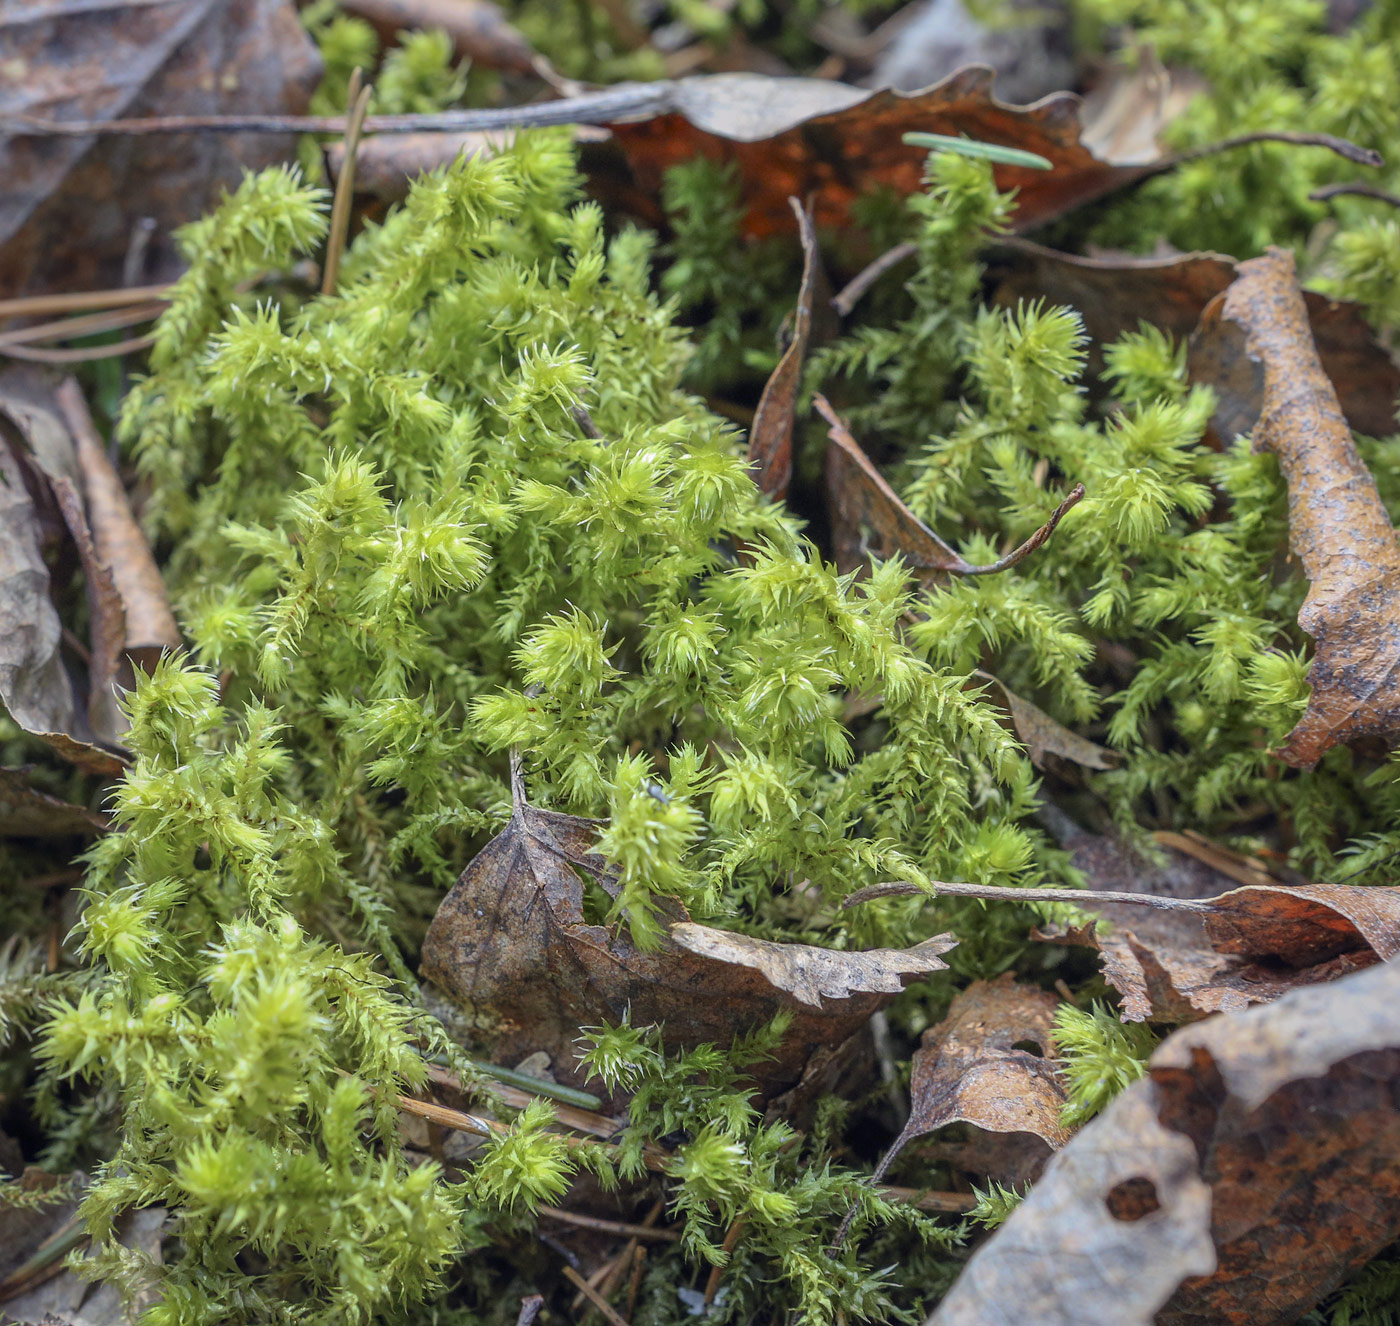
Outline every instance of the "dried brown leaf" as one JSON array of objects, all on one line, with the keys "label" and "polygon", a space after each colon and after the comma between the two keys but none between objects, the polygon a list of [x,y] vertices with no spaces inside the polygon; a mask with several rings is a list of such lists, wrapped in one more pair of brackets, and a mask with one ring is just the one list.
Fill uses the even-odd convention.
[{"label": "dried brown leaf", "polygon": [[1006,106],[992,95],[993,71],[979,65],[955,73],[931,89],[907,95],[887,90],[873,91],[823,80],[730,74],[691,78],[674,84],[669,108],[638,123],[611,125],[644,195],[655,198],[667,168],[700,155],[732,161],[737,169],[750,233],[763,234],[790,229],[786,198],[815,196],[817,225],[844,226],[856,199],[882,187],[904,196],[920,189],[925,153],[901,142],[908,130],[960,135],[1030,151],[1053,161],[1053,171],[996,166],[997,185],[1018,190],[1017,228],[1030,228],[1141,177],[1147,168],[1100,161],[1080,140],[1079,100],[1066,92],[1025,107]]},{"label": "dried brown leaf", "polygon": [[998,679],[979,670],[976,676],[994,682],[1005,699],[1014,729],[1027,750],[1033,764],[1044,769],[1046,754],[1052,754],[1087,768],[1105,770],[1115,767],[1118,757],[1116,753],[1079,735],[1058,722],[1033,703],[1014,693]]},{"label": "dried brown leaf", "polygon": [[[0,80],[0,115],[58,116],[106,121],[126,115],[301,110],[320,76],[320,59],[288,0],[253,0],[239,4],[192,0],[178,4],[118,3],[76,6],[58,0],[22,0],[0,9],[0,47],[5,53],[5,77]],[[173,271],[174,253],[163,237],[176,225],[193,219],[217,204],[223,190],[236,187],[242,171],[287,158],[295,140],[282,136],[94,140],[91,136],[48,140],[0,132],[0,287],[4,291],[94,288],[118,283],[138,219],[154,218],[159,232],[152,263],[159,275]]]},{"label": "dried brown leaf", "polygon": [[[999,240],[992,250],[989,269],[996,283],[993,301],[1007,308],[1036,298],[1077,309],[1096,348],[1148,322],[1182,341],[1195,331],[1204,308],[1234,280],[1238,266],[1232,258],[1212,253],[1191,253],[1162,258],[1114,254],[1087,257],[1059,252],[1014,236]],[[1303,291],[1310,324],[1324,369],[1335,385],[1350,425],[1364,434],[1386,436],[1395,429],[1395,401],[1400,394],[1400,369],[1377,341],[1358,304],[1331,300],[1313,291]],[[1245,370],[1242,385],[1231,384],[1216,346],[1196,345],[1189,358],[1192,380],[1210,383],[1222,395],[1211,431],[1227,440],[1251,426],[1257,410],[1239,419],[1239,397],[1253,395],[1257,365],[1230,361]]]},{"label": "dried brown leaf", "polygon": [[766,1095],[798,1082],[813,1055],[848,1042],[907,977],[940,971],[952,938],[942,935],[901,953],[831,954],[810,947],[767,943],[693,924],[676,908],[679,930],[651,951],[638,951],[624,931],[587,923],[580,870],[610,892],[616,881],[606,862],[592,850],[599,824],[531,805],[515,778],[513,815],[505,829],[476,856],[441,905],[423,945],[423,973],[465,1011],[476,1035],[496,1061],[512,1063],[541,1050],[551,1057],[554,1076],[567,1084],[582,1084],[577,1042],[581,1028],[631,1018],[633,1025],[664,1024],[668,1040],[690,1046],[704,1041],[728,1045],[735,1035],[786,1010],[792,1014],[792,1024],[777,1057],[752,1071]]},{"label": "dried brown leaf", "polygon": [[105,742],[116,743],[127,727],[118,705],[119,690],[134,684],[133,663],[149,670],[161,653],[179,645],[180,639],[159,572],[75,382],[68,378],[55,392],[41,369],[17,364],[0,373],[0,418],[12,424],[35,468],[47,483],[82,562],[89,607],[90,639],[88,718],[92,731]]},{"label": "dried brown leaf", "polygon": [[149,544],[137,522],[125,490],[94,425],[76,380],[68,377],[58,387],[53,397],[73,441],[97,562],[108,568],[122,605],[125,629],[120,648],[129,659],[148,670],[161,653],[181,647],[182,641],[162,578]]},{"label": "dried brown leaf", "polygon": [[1255,449],[1275,452],[1289,486],[1290,544],[1311,584],[1298,624],[1317,642],[1309,677],[1313,690],[1306,709],[1278,756],[1295,767],[1310,768],[1333,746],[1372,737],[1392,747],[1400,737],[1400,544],[1374,480],[1358,454],[1335,390],[1317,357],[1291,251],[1276,248],[1239,266],[1238,278],[1202,314],[1196,358],[1215,365],[1232,432],[1252,431]]},{"label": "dried brown leaf", "polygon": [[837,566],[843,573],[860,568],[872,555],[883,560],[898,555],[915,571],[934,574],[984,575],[1007,570],[1038,549],[1052,534],[1065,514],[1084,497],[1084,485],[1076,485],[1039,530],[1013,551],[991,564],[975,565],[967,562],[916,516],[895,493],[821,393],[814,394],[813,405],[828,425],[831,444],[827,451],[826,480]]},{"label": "dried brown leaf", "polygon": [[670,939],[687,953],[731,967],[748,967],[758,972],[776,989],[791,994],[796,1001],[811,1008],[822,1009],[824,999],[843,1000],[866,993],[900,994],[908,977],[945,968],[932,949],[842,951],[801,944],[768,941],[691,922],[675,922],[669,928]]},{"label": "dried brown leaf", "polygon": [[802,278],[793,321],[792,338],[765,386],[756,410],[749,440],[748,461],[760,490],[778,502],[785,498],[792,473],[792,444],[796,403],[812,320],[812,306],[818,263],[817,240],[810,213],[793,197],[788,200],[797,219],[804,258]]},{"label": "dried brown leaf", "polygon": [[994,981],[976,981],[954,999],[944,1020],[924,1032],[912,1064],[911,1111],[907,1124],[881,1164],[877,1180],[907,1142],[958,1121],[995,1134],[1030,1134],[1041,1143],[1032,1154],[1031,1173],[994,1174],[1000,1182],[1029,1180],[1042,1161],[1069,1138],[1059,1119],[1066,1098],[1053,1053],[1053,1025],[1058,999],[1042,990],[1018,983],[1009,972]]},{"label": "dried brown leaf", "polygon": [[1129,1088],[1055,1156],[1028,1197],[972,1259],[930,1319],[930,1326],[985,1326],[1026,1321],[1052,1326],[1111,1323],[1115,1326],[1262,1326],[1295,1321],[1347,1275],[1400,1233],[1400,1106],[1400,965],[1387,963],[1334,984],[1292,992],[1269,1007],[1252,1009],[1178,1031],[1153,1053],[1147,1078]]},{"label": "dried brown leaf", "polygon": [[62,626],[49,594],[49,573],[42,554],[39,521],[20,460],[0,436],[0,703],[21,728],[40,737],[67,759],[92,773],[117,773],[121,762],[91,745],[91,732],[76,708],[72,684],[59,653]]},{"label": "dried brown leaf", "polygon": [[43,792],[31,786],[26,768],[0,767],[0,837],[51,837],[77,835],[89,836],[107,831],[107,818],[102,815]]},{"label": "dried brown leaf", "polygon": [[1110,925],[1049,933],[1044,937],[1098,947],[1106,980],[1121,995],[1124,1020],[1191,1021],[1211,1013],[1272,1001],[1300,986],[1329,981],[1400,954],[1400,889],[1324,884],[1299,886],[1273,882],[1234,889],[1235,880],[1203,861],[1169,848],[1166,865],[1151,863],[1125,843],[1081,833],[1066,840],[1074,864],[1083,871],[1091,891],[1114,891],[1196,902],[1197,910],[1167,910],[1122,902],[1095,903],[1091,895],[1081,895],[1083,907]]}]

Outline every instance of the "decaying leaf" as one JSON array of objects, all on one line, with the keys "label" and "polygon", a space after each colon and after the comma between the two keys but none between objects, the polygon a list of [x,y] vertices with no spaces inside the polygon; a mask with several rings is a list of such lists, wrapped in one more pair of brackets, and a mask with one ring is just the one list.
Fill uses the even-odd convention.
[{"label": "decaying leaf", "polygon": [[883,560],[898,555],[917,573],[979,575],[996,573],[1016,565],[1041,546],[1054,531],[1065,513],[1079,502],[1086,492],[1082,484],[1074,487],[1039,530],[1017,548],[992,564],[976,565],[967,562],[909,510],[880,473],[822,394],[816,393],[812,404],[828,424],[831,443],[827,452],[826,479],[837,565],[843,573],[862,567],[872,555]]},{"label": "decaying leaf", "polygon": [[507,20],[502,10],[490,0],[342,0],[341,9],[370,23],[384,43],[393,43],[401,31],[437,29],[446,32],[452,43],[456,57],[484,67],[530,73],[535,67],[535,54],[527,41]]},{"label": "decaying leaf", "polygon": [[136,519],[125,489],[111,462],[76,381],[70,377],[58,385],[53,398],[71,438],[82,487],[86,516],[91,528],[95,560],[108,569],[121,604],[125,630],[119,647],[128,660],[149,672],[161,654],[180,647],[182,640],[163,581],[149,544]]},{"label": "decaying leaf", "polygon": [[[954,999],[944,1020],[924,1032],[912,1064],[911,1111],[907,1124],[880,1165],[876,1182],[907,1142],[956,1121],[996,1134],[1030,1134],[1044,1144],[1031,1154],[1041,1163],[1069,1137],[1059,1118],[1066,1098],[1053,1055],[1053,1022],[1059,999],[1043,990],[1016,982],[1011,972],[993,981],[976,981]],[[1029,1173],[995,1175],[1000,1182],[1034,1179],[1035,1164]]]},{"label": "decaying leaf", "polygon": [[[1018,237],[1003,237],[990,250],[989,272],[995,281],[994,302],[1007,308],[1035,298],[1072,307],[1080,313],[1095,348],[1147,322],[1183,341],[1192,334],[1206,306],[1234,281],[1238,268],[1234,259],[1215,253],[1187,253],[1164,258],[1113,254],[1089,257],[1059,252]],[[1395,429],[1395,403],[1400,394],[1400,369],[1377,341],[1358,304],[1330,300],[1316,291],[1303,291],[1308,317],[1322,366],[1337,389],[1345,415],[1354,430],[1373,436],[1387,436]],[[1211,429],[1226,440],[1251,426],[1258,405],[1242,426],[1230,427],[1232,401],[1240,392],[1226,381],[1212,346],[1197,345],[1190,354],[1191,377],[1224,392]],[[1256,369],[1250,364],[1244,390],[1250,395]]]},{"label": "decaying leaf", "polygon": [[748,461],[760,490],[778,502],[785,498],[792,473],[792,446],[795,410],[812,320],[812,306],[819,259],[816,236],[810,213],[793,197],[789,201],[797,218],[804,258],[802,279],[793,320],[791,340],[767,382],[758,404],[750,432]]},{"label": "decaying leaf", "polygon": [[1129,1088],[1055,1156],[1028,1197],[978,1252],[930,1319],[930,1326],[984,1326],[1027,1321],[1048,1325],[1268,1326],[1295,1320],[1400,1232],[1400,1029],[1400,964],[1386,963],[1333,984],[1292,992],[1275,1003],[1179,1030],[1155,1050],[1145,1079]]},{"label": "decaying leaf", "polygon": [[512,779],[514,811],[506,828],[476,856],[441,905],[424,942],[422,971],[467,1014],[475,1033],[495,1061],[512,1063],[541,1050],[550,1056],[557,1080],[581,1085],[576,1044],[580,1028],[620,1022],[630,1014],[633,1025],[664,1023],[669,1041],[687,1045],[706,1042],[728,1045],[736,1035],[786,1010],[792,1014],[791,1027],[776,1057],[752,1070],[765,1095],[797,1083],[814,1054],[847,1044],[906,979],[945,969],[941,957],[955,942],[941,935],[905,951],[830,953],[804,946],[767,943],[689,923],[677,907],[672,932],[654,951],[638,951],[624,932],[585,921],[581,870],[611,894],[618,886],[606,862],[592,850],[599,823],[532,806],[517,775]]},{"label": "decaying leaf", "polygon": [[676,83],[671,107],[632,124],[619,122],[611,126],[645,195],[656,196],[665,170],[700,155],[732,161],[737,169],[751,233],[762,234],[790,228],[785,199],[815,195],[817,225],[845,225],[854,200],[879,188],[906,195],[919,190],[925,153],[901,143],[904,132],[926,131],[1017,147],[1052,161],[1052,172],[1003,165],[995,171],[999,187],[1018,189],[1017,228],[1029,228],[1142,177],[1145,167],[1116,165],[1099,159],[1080,141],[1079,98],[1060,93],[1023,108],[1004,105],[992,95],[994,73],[982,65],[957,71],[931,89],[907,95],[888,90],[872,91],[823,80],[734,74],[692,78]]},{"label": "decaying leaf", "polygon": [[1235,888],[1235,879],[1197,858],[1168,848],[1166,865],[1157,865],[1115,839],[1080,833],[1063,840],[1091,890],[1153,896],[1189,905],[1165,909],[1118,901],[1098,902],[1081,894],[1082,904],[1109,925],[1042,933],[1058,942],[1090,944],[1099,950],[1106,980],[1120,994],[1124,1020],[1192,1021],[1210,1013],[1271,1001],[1300,986],[1326,982],[1400,954],[1400,889],[1324,884],[1295,886],[1276,882]]},{"label": "decaying leaf", "polygon": [[49,837],[75,835],[89,836],[104,832],[107,826],[106,817],[87,808],[64,801],[41,791],[31,785],[25,768],[0,767],[0,836],[15,837]]},{"label": "decaying leaf", "polygon": [[55,391],[42,371],[28,365],[13,365],[0,374],[0,420],[12,426],[41,483],[47,483],[81,560],[89,605],[90,633],[88,724],[101,741],[117,743],[126,726],[118,706],[118,688],[129,688],[134,681],[133,664],[149,669],[161,653],[179,646],[180,638],[153,555],[134,518],[119,479],[109,462],[76,383],[70,378]]},{"label": "decaying leaf", "polygon": [[1044,769],[1046,754],[1052,754],[1087,768],[1105,770],[1115,767],[1118,759],[1116,753],[1081,736],[1059,723],[1033,703],[1014,693],[998,679],[979,670],[976,676],[994,682],[1004,698],[1016,733],[1026,748],[1032,763]]},{"label": "decaying leaf", "polygon": [[18,458],[0,436],[0,703],[19,726],[44,740],[64,758],[92,773],[113,774],[123,767],[120,760],[92,744],[92,734],[85,718],[76,707],[72,683],[60,655],[61,623],[49,595],[49,572],[42,555],[40,523]]},{"label": "decaying leaf", "polygon": [[768,941],[687,921],[673,923],[668,931],[672,941],[687,953],[731,967],[748,967],[760,973],[769,984],[810,1008],[822,1009],[824,999],[841,1000],[868,993],[901,994],[906,979],[917,970],[944,970],[945,964],[924,968],[922,960],[934,951],[920,948],[921,957],[911,966],[910,951],[889,949],[858,951],[831,950],[809,945]]},{"label": "decaying leaf", "polygon": [[[234,5],[205,0],[156,5],[132,0],[94,5],[51,0],[20,0],[0,8],[0,49],[6,54],[0,85],[0,116],[57,116],[105,121],[125,115],[302,110],[320,75],[320,59],[289,0],[256,0]],[[169,274],[174,256],[162,237],[217,204],[223,190],[236,187],[242,171],[287,158],[295,144],[291,137],[260,135],[98,140],[88,137],[50,139],[0,132],[0,289],[8,295],[33,290],[94,288],[118,283],[138,218],[154,218],[158,237],[152,255],[155,276]]]},{"label": "decaying leaf", "polygon": [[1312,691],[1307,708],[1278,756],[1295,767],[1310,768],[1333,746],[1372,737],[1393,746],[1400,737],[1400,544],[1373,479],[1357,452],[1335,391],[1319,361],[1296,278],[1293,252],[1277,248],[1240,265],[1238,278],[1203,313],[1197,341],[1200,356],[1218,364],[1217,378],[1238,406],[1230,422],[1234,432],[1252,431],[1255,449],[1275,452],[1289,487],[1290,543],[1312,585],[1298,621],[1317,643],[1309,675]]}]

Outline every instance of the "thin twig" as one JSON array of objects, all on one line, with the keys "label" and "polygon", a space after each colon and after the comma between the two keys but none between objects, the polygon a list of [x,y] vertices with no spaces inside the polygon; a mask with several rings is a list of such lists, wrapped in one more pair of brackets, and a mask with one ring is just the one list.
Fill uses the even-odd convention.
[{"label": "thin twig", "polygon": [[563,1271],[565,1277],[579,1289],[613,1326],[629,1326],[627,1320],[610,1305],[587,1280],[572,1267],[565,1264]]},{"label": "thin twig", "polygon": [[[473,1068],[497,1081],[537,1096],[544,1096],[588,1112],[596,1111],[604,1102],[592,1093],[537,1077],[506,1066],[468,1059]],[[462,1085],[458,1077],[445,1068],[445,1056],[435,1055],[428,1058],[427,1062],[444,1070],[437,1079],[444,1085],[459,1089]],[[608,1120],[611,1129],[599,1135],[610,1136],[617,1131],[617,1125]]]},{"label": "thin twig", "polygon": [[[673,85],[661,83],[623,85],[555,101],[510,107],[411,114],[367,116],[362,127],[365,134],[485,131],[578,124],[606,124],[624,117],[655,115],[672,109],[676,100]],[[216,133],[345,134],[349,114],[324,116],[249,114],[151,117],[107,120],[56,120],[20,115],[0,116],[0,133],[35,137],[140,136],[181,133]]]},{"label": "thin twig", "polygon": [[1400,208],[1400,197],[1376,186],[1359,181],[1347,183],[1337,183],[1325,186],[1311,192],[1308,196],[1310,200],[1321,202],[1340,196],[1359,196],[1383,202],[1393,207]]},{"label": "thin twig", "polygon": [[[601,1287],[608,1278],[613,1267],[620,1258],[619,1254],[619,1258],[605,1261],[596,1268],[586,1277],[589,1284],[595,1289],[603,1293]],[[576,1313],[582,1310],[588,1301],[584,1293],[576,1293],[571,1303],[571,1310]]]},{"label": "thin twig", "polygon": [[[400,1095],[397,1102],[399,1109],[451,1129],[482,1137],[502,1136],[510,1132],[508,1125],[448,1107]],[[671,1157],[651,1146],[643,1150],[642,1160],[645,1167],[654,1172],[667,1173]],[[607,1145],[561,1134],[561,1138],[570,1149],[586,1145]]]},{"label": "thin twig", "polygon": [[124,355],[149,348],[155,341],[154,334],[115,343],[79,349],[54,349],[15,345],[0,345],[0,355],[25,361],[55,365],[79,364]]},{"label": "thin twig", "polygon": [[348,90],[350,112],[344,139],[344,156],[334,196],[323,275],[322,294],[328,296],[335,292],[342,254],[345,246],[353,202],[356,154],[373,89],[368,86],[361,88],[362,71],[357,67],[351,74]]},{"label": "thin twig", "polygon": [[1376,167],[1383,165],[1384,161],[1378,152],[1330,134],[1296,131],[1270,131],[1266,130],[1247,133],[1182,151],[1167,157],[1152,165],[1151,173],[1162,173],[1187,163],[1241,147],[1260,143],[1275,142],[1298,146],[1313,146],[1327,149],[1354,163]]},{"label": "thin twig", "polygon": [[[555,1110],[556,1122],[577,1132],[588,1133],[606,1140],[615,1136],[623,1125],[617,1121],[595,1111],[581,1108],[569,1102],[589,1094],[551,1084],[531,1080],[528,1087],[515,1086],[511,1081],[497,1080],[490,1084],[491,1094],[512,1108],[524,1108],[537,1096],[546,1096],[559,1102]],[[429,1081],[450,1090],[468,1092],[456,1074],[429,1061]],[[495,1077],[495,1067],[471,1061],[486,1074]],[[526,1081],[526,1074],[513,1074],[515,1080]]]},{"label": "thin twig", "polygon": [[63,1269],[63,1257],[89,1237],[85,1221],[75,1215],[49,1237],[22,1263],[0,1281],[0,1301],[6,1301],[46,1280]]},{"label": "thin twig", "polygon": [[0,345],[30,344],[35,342],[70,339],[128,327],[157,318],[167,306],[167,301],[148,301],[141,304],[80,315],[15,329],[0,334]]},{"label": "thin twig", "polygon": [[1126,892],[1051,888],[1021,888],[1002,886],[981,886],[964,883],[934,882],[932,893],[910,882],[892,881],[868,886],[850,895],[841,903],[844,909],[882,898],[923,894],[930,897],[951,896],[1022,902],[1061,902],[1090,907],[1108,903],[1131,903],[1158,909],[1208,914],[1215,910],[1211,902]]},{"label": "thin twig", "polygon": [[970,1194],[892,1186],[878,1186],[877,1191],[887,1200],[915,1206],[920,1210],[948,1214],[958,1214],[968,1212],[976,1206],[978,1200]]},{"label": "thin twig", "polygon": [[745,1217],[740,1216],[733,1221],[727,1231],[722,1246],[725,1261],[712,1267],[704,1290],[703,1305],[708,1310],[717,1295],[724,1271],[730,1257],[747,1222]]},{"label": "thin twig", "polygon": [[1064,515],[1082,500],[1086,492],[1084,485],[1079,482],[1058,505],[1046,523],[1042,526],[1018,547],[993,563],[978,565],[965,564],[957,569],[960,574],[971,576],[994,574],[1015,566],[1043,545],[1053,533]]},{"label": "thin twig", "polygon": [[853,278],[846,285],[831,301],[831,305],[841,317],[848,316],[855,305],[878,279],[895,266],[918,253],[917,245],[912,242],[906,242],[894,246],[875,259]]},{"label": "thin twig", "polygon": [[109,309],[165,299],[170,289],[169,285],[152,285],[143,287],[26,296],[0,301],[0,319],[34,316],[46,316],[100,309]]},{"label": "thin twig", "polygon": [[[599,1292],[606,1298],[611,1298],[640,1252],[644,1257],[645,1252],[638,1238],[634,1237],[629,1239],[620,1255],[612,1264],[607,1273],[599,1283]],[[663,1196],[657,1198],[641,1222],[646,1229],[654,1228],[665,1210],[665,1200]],[[631,1318],[632,1312],[630,1305],[627,1314]]]},{"label": "thin twig", "polygon": [[629,1319],[634,1315],[642,1278],[648,1256],[648,1252],[646,1246],[638,1246],[634,1252],[632,1270],[628,1288],[627,1315]]},{"label": "thin twig", "polygon": [[557,1220],[583,1228],[599,1232],[615,1234],[654,1241],[677,1242],[683,1237],[679,1231],[669,1228],[660,1228],[605,1219],[543,1205],[536,1209],[539,1216]]}]

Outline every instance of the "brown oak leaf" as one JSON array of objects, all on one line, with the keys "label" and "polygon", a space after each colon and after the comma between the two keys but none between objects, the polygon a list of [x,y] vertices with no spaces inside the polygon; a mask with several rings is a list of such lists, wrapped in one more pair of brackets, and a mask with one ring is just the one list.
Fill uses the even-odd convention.
[{"label": "brown oak leaf", "polygon": [[1271,1005],[1217,1018],[1176,1032],[1153,1053],[1146,1078],[1130,1087],[1051,1159],[1039,1183],[998,1231],[978,1250],[930,1319],[929,1326],[980,1326],[1025,1321],[1047,1326],[1111,1323],[1115,1326],[1271,1326],[1296,1321],[1346,1276],[1400,1234],[1400,1029],[1400,964],[1386,963],[1333,984],[1294,991]]}]

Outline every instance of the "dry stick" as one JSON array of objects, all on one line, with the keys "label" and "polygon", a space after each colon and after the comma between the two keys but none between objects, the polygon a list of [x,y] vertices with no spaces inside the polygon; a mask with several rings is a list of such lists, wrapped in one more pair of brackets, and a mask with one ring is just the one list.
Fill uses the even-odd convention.
[{"label": "dry stick", "polygon": [[29,344],[37,341],[64,340],[111,330],[121,329],[154,319],[167,307],[167,301],[145,301],[136,305],[90,313],[70,318],[64,318],[0,333],[0,345]]},{"label": "dry stick", "polygon": [[707,1310],[714,1301],[720,1285],[725,1267],[747,1222],[745,1217],[740,1216],[734,1220],[727,1231],[722,1246],[722,1251],[725,1256],[725,1262],[711,1267],[704,1292],[703,1305]]},{"label": "dry stick", "polygon": [[1359,181],[1348,183],[1338,183],[1326,186],[1313,191],[1308,195],[1310,200],[1322,202],[1338,196],[1359,196],[1381,201],[1393,207],[1400,208],[1400,197],[1376,186]]},{"label": "dry stick", "polygon": [[89,1237],[85,1221],[75,1215],[50,1236],[21,1264],[0,1281],[0,1301],[5,1301],[42,1283],[63,1270],[65,1255]]},{"label": "dry stick", "polygon": [[[621,1255],[614,1261],[607,1274],[600,1283],[599,1291],[606,1298],[611,1298],[641,1247],[638,1238],[632,1237],[626,1244]],[[664,1197],[658,1197],[643,1219],[642,1224],[645,1228],[653,1229],[664,1211],[665,1201]],[[631,1316],[630,1307],[627,1316]]]},{"label": "dry stick", "polygon": [[627,1315],[629,1319],[634,1315],[637,1300],[648,1254],[646,1246],[638,1246],[634,1253],[631,1277],[629,1283],[627,1307]]},{"label": "dry stick", "polygon": [[[450,1129],[484,1137],[504,1135],[510,1131],[507,1125],[447,1107],[401,1095],[396,1103],[399,1109]],[[917,1205],[923,1211],[958,1212],[970,1209],[976,1202],[963,1194],[883,1186],[878,1189],[888,1200]],[[667,1173],[671,1156],[648,1146],[643,1153],[643,1165],[652,1172]],[[1063,894],[1068,901],[1084,902],[1086,891],[1062,890],[1032,890],[1004,889],[1003,893],[1022,896]],[[1090,899],[1106,898],[1112,900],[1144,901],[1144,895],[1087,894]],[[584,1139],[560,1135],[567,1147],[574,1148],[589,1143]],[[923,892],[910,885],[896,884],[893,889],[900,892]],[[852,895],[845,905],[866,900],[858,895]]]},{"label": "dry stick", "polygon": [[[397,1104],[399,1109],[451,1129],[483,1137],[501,1136],[509,1133],[509,1127],[502,1123],[448,1107],[400,1095]],[[643,1152],[642,1158],[644,1166],[653,1172],[666,1173],[670,1157],[649,1146]],[[575,1148],[585,1145],[607,1145],[559,1134],[568,1147]]]},{"label": "dry stick", "polygon": [[969,1194],[883,1185],[877,1187],[877,1191],[888,1200],[915,1206],[920,1210],[948,1214],[960,1214],[971,1210],[977,1205],[977,1199]]},{"label": "dry stick", "polygon": [[[598,1291],[602,1292],[600,1287],[608,1277],[614,1264],[614,1261],[605,1261],[586,1277],[588,1284]],[[575,1294],[571,1304],[571,1310],[576,1313],[583,1309],[589,1301],[582,1292]],[[593,1311],[590,1306],[588,1316]]]},{"label": "dry stick", "polygon": [[931,891],[908,882],[892,881],[868,886],[850,895],[842,904],[843,910],[881,898],[922,894],[931,897],[954,896],[993,900],[1064,902],[1082,906],[1095,906],[1107,903],[1132,903],[1159,909],[1209,914],[1215,910],[1211,902],[1175,898],[1129,892],[1047,888],[1020,888],[1004,886],[981,886],[964,883],[934,882]]},{"label": "dry stick", "polygon": [[531,1326],[539,1314],[544,1304],[544,1296],[539,1294],[534,1294],[522,1298],[517,1319],[516,1326]]},{"label": "dry stick", "polygon": [[0,356],[44,364],[63,365],[86,363],[136,352],[150,347],[156,341],[153,334],[112,344],[80,349],[51,349],[32,346],[10,345],[0,345]]},{"label": "dry stick", "polygon": [[627,1320],[613,1308],[581,1274],[566,1263],[563,1268],[564,1276],[579,1289],[585,1296],[604,1316],[614,1326],[629,1326]]},{"label": "dry stick", "polygon": [[855,305],[878,279],[896,265],[917,253],[917,245],[912,242],[906,242],[894,246],[875,259],[853,278],[847,284],[831,301],[831,305],[841,317],[848,316]]},{"label": "dry stick", "polygon": [[589,1216],[541,1204],[537,1209],[538,1216],[558,1220],[589,1230],[628,1236],[632,1238],[656,1241],[679,1242],[682,1237],[680,1232],[670,1228],[658,1228],[642,1224],[634,1224]]},{"label": "dry stick", "polygon": [[961,574],[970,576],[994,574],[1016,565],[1043,545],[1053,532],[1066,512],[1079,503],[1085,495],[1086,490],[1082,483],[1078,483],[1058,505],[1046,523],[1042,526],[1018,547],[993,563],[978,565],[965,564],[955,569]]},{"label": "dry stick", "polygon": [[1377,151],[1357,145],[1343,138],[1323,133],[1284,131],[1257,131],[1236,136],[1173,154],[1148,168],[1152,174],[1162,173],[1183,164],[1247,145],[1269,142],[1276,142],[1300,146],[1313,146],[1325,148],[1355,163],[1376,167],[1383,165],[1383,159]]},{"label": "dry stick", "polygon": [[372,91],[370,86],[361,87],[361,71],[357,66],[349,79],[348,100],[351,108],[344,140],[344,157],[334,196],[321,293],[327,296],[334,294],[337,282],[341,258],[345,246],[352,207],[356,154]]},{"label": "dry stick", "polygon": [[165,300],[170,288],[167,284],[94,291],[29,296],[0,301],[0,319],[27,316],[46,316],[74,312],[123,307],[155,300]]},{"label": "dry stick", "polygon": [[[484,131],[578,124],[606,124],[623,117],[656,115],[674,108],[673,88],[663,83],[625,85],[550,102],[513,107],[414,114],[367,116],[362,127],[365,134]],[[173,133],[318,133],[345,134],[349,115],[314,116],[296,115],[224,115],[154,117],[106,120],[49,120],[41,117],[0,115],[0,133],[28,136],[86,137],[93,135],[144,136]]]}]

